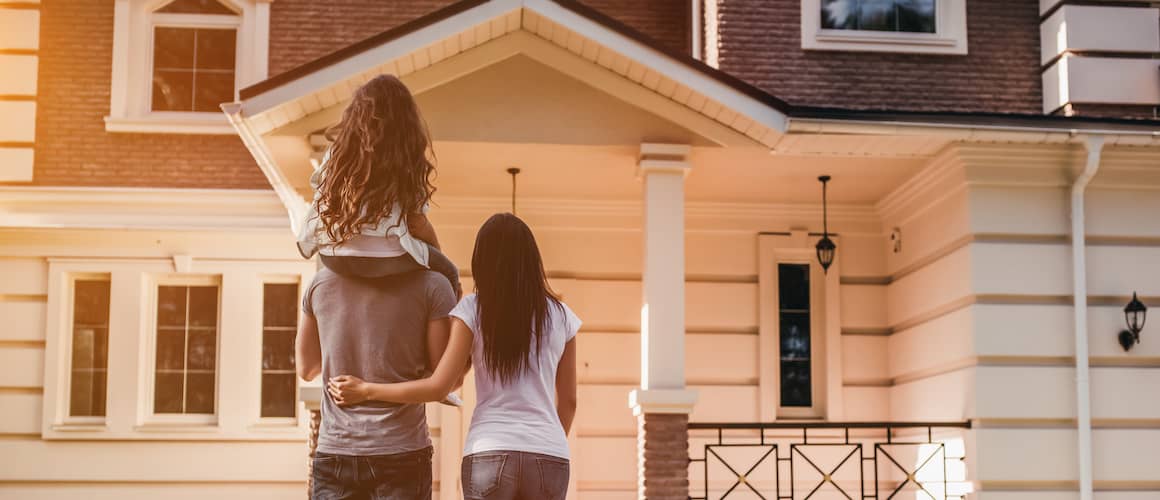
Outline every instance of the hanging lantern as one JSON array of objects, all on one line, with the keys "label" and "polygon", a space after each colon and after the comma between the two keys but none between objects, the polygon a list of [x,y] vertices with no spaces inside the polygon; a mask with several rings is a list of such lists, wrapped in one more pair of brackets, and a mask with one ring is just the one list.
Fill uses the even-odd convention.
[{"label": "hanging lantern", "polygon": [[507,169],[507,173],[511,175],[512,180],[511,199],[511,213],[516,216],[516,203],[517,187],[516,178],[519,173],[521,173],[521,169],[516,167],[512,167]]},{"label": "hanging lantern", "polygon": [[823,233],[822,238],[816,245],[817,258],[825,273],[827,273],[834,260],[836,252],[836,245],[829,237],[828,229],[827,198],[827,184],[831,179],[829,175],[824,175],[817,178],[822,183],[823,191]]},{"label": "hanging lantern", "polygon": [[1147,307],[1139,300],[1137,295],[1134,291],[1132,300],[1127,305],[1124,309],[1125,319],[1128,329],[1120,333],[1119,340],[1122,347],[1126,350],[1130,349],[1133,344],[1138,344],[1140,340],[1139,336],[1145,324]]}]

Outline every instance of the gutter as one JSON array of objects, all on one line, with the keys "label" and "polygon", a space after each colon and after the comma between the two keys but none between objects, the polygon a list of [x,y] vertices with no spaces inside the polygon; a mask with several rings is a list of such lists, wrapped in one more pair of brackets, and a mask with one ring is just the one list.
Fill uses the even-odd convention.
[{"label": "gutter", "polygon": [[261,137],[253,131],[249,123],[242,115],[242,103],[226,103],[221,106],[230,123],[254,158],[284,207],[290,220],[290,229],[297,235],[299,223],[308,208],[307,202],[296,192],[287,178],[277,165]]},{"label": "gutter", "polygon": [[860,118],[818,118],[789,116],[786,133],[814,134],[899,135],[921,135],[943,137],[949,140],[988,141],[1008,141],[1045,144],[1059,144],[1075,142],[1079,136],[1103,136],[1109,145],[1135,146],[1160,146],[1160,124],[1150,128],[1151,123],[1141,126],[1119,128],[1103,123],[1093,123],[1091,128],[1076,126],[1082,123],[1072,123],[1070,127],[1058,126],[1010,125],[999,122],[989,123],[983,120],[957,121],[952,118],[931,118],[940,121],[876,119],[872,117]]},{"label": "gutter", "polygon": [[1084,146],[1088,154],[1084,170],[1074,182],[1071,191],[1071,228],[1075,338],[1076,384],[1078,428],[1078,458],[1081,500],[1093,500],[1092,437],[1087,309],[1085,217],[1084,205],[1086,188],[1099,169],[1104,139],[1101,135],[1089,135],[1084,138]]}]

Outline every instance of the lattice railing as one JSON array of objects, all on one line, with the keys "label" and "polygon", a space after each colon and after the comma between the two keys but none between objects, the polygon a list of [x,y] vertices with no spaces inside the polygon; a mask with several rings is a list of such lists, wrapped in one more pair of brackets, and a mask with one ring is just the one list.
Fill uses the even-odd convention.
[{"label": "lattice railing", "polygon": [[837,422],[779,423],[690,423],[690,500],[749,498],[779,500],[965,500],[970,488],[966,471],[964,438],[971,422],[939,423],[897,422]]}]

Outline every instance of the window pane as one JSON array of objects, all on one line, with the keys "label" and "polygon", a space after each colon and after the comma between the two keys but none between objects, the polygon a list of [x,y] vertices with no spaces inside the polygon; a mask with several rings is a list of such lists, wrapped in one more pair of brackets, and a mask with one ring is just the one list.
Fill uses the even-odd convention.
[{"label": "window pane", "polygon": [[780,339],[781,359],[810,359],[810,319],[808,313],[782,313],[780,322],[781,332]]},{"label": "window pane", "polygon": [[194,286],[189,288],[189,324],[193,327],[216,327],[218,316],[218,287],[214,286]]},{"label": "window pane", "polygon": [[779,309],[809,310],[809,264],[778,264]]},{"label": "window pane", "polygon": [[936,29],[935,0],[821,0],[821,27],[825,29],[859,30],[897,32],[934,33]]},{"label": "window pane", "polygon": [[808,407],[812,405],[810,370],[810,361],[782,361],[781,366],[781,405],[785,407]]},{"label": "window pane", "polygon": [[297,314],[298,284],[264,284],[264,298],[263,327],[297,327]]},{"label": "window pane", "polygon": [[154,33],[154,70],[189,70],[193,69],[196,29],[156,27]]},{"label": "window pane", "polygon": [[262,370],[276,370],[291,371],[295,369],[294,362],[294,332],[290,331],[268,331],[263,333],[263,351]]},{"label": "window pane", "polygon": [[91,280],[76,280],[74,284],[74,322],[80,324],[94,326],[107,324],[109,317],[110,286],[109,281]]},{"label": "window pane", "polygon": [[154,413],[183,413],[183,382],[184,376],[180,373],[157,373],[155,381],[154,400]]},{"label": "window pane", "polygon": [[186,321],[186,287],[166,286],[162,286],[158,288],[158,321],[157,323],[159,327],[179,327],[184,328]]},{"label": "window pane", "polygon": [[157,333],[156,367],[159,371],[164,370],[180,372],[185,369],[186,345],[186,334],[184,329],[159,329]]},{"label": "window pane", "polygon": [[188,357],[187,366],[189,370],[214,370],[216,357],[216,331],[212,330],[194,330],[189,333]]},{"label": "window pane", "polygon": [[108,363],[108,329],[110,298],[110,283],[106,280],[76,280],[74,284],[70,392],[69,414],[73,416],[104,416],[106,395],[105,382]]},{"label": "window pane", "polygon": [[186,380],[186,408],[184,413],[191,414],[210,414],[214,413],[215,373],[189,373]]},{"label": "window pane", "polygon": [[296,396],[295,392],[296,386],[295,374],[263,374],[262,389],[263,395],[261,413],[261,417],[295,417]]},{"label": "window pane", "polygon": [[236,31],[232,29],[196,29],[196,60],[194,66],[199,69],[235,70],[235,59]]},{"label": "window pane", "polygon": [[234,90],[235,76],[233,72],[217,72],[209,73],[199,72],[196,76],[196,92],[194,98],[193,111],[206,112],[221,112],[221,103],[234,102]]},{"label": "window pane", "polygon": [[157,12],[184,14],[206,14],[229,15],[236,15],[236,13],[221,3],[215,0],[176,0],[157,10]]}]

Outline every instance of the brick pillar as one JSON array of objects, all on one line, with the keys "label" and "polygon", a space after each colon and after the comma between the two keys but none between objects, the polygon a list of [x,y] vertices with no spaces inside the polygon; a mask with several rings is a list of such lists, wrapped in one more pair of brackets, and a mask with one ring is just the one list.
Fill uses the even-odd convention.
[{"label": "brick pillar", "polygon": [[309,433],[308,438],[308,460],[307,483],[307,498],[310,498],[312,493],[313,459],[315,456],[318,442],[319,430],[321,419],[321,411],[318,409],[310,409]]},{"label": "brick pillar", "polygon": [[642,472],[638,480],[638,497],[649,500],[687,500],[689,495],[688,468],[689,463],[687,426],[688,416],[684,414],[645,413],[638,416],[638,469]]}]

